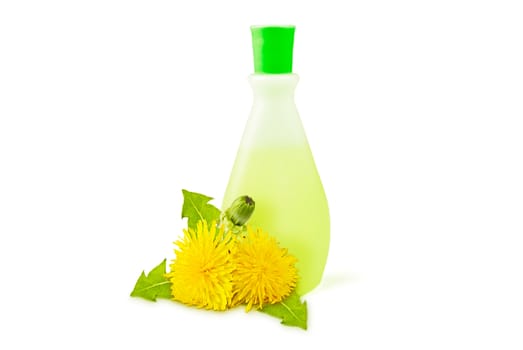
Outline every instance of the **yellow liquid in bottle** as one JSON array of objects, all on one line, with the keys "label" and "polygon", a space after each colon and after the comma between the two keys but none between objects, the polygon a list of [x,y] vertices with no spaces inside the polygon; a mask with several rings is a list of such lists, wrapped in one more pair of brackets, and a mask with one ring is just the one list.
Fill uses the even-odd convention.
[{"label": "yellow liquid in bottle", "polygon": [[276,238],[282,248],[287,248],[298,260],[296,265],[300,277],[296,288],[298,295],[303,295],[313,289],[320,283],[328,255],[330,236],[330,224],[327,200],[309,146],[306,144],[281,147],[257,147],[246,149],[240,148],[223,201],[223,209],[227,208],[238,196],[249,195],[255,200],[256,208],[248,224],[254,227],[259,227]]}]

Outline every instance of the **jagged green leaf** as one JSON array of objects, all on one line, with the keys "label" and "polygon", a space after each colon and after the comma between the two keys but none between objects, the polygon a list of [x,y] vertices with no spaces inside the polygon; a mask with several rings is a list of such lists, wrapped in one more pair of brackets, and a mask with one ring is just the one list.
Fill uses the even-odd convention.
[{"label": "jagged green leaf", "polygon": [[171,282],[165,277],[166,269],[166,258],[160,264],[150,271],[150,272],[147,276],[143,270],[137,281],[131,295],[133,297],[140,297],[154,302],[158,298],[171,299],[171,293],[170,288]]},{"label": "jagged green leaf", "polygon": [[201,220],[206,220],[209,224],[214,220],[218,221],[220,216],[220,210],[208,202],[214,198],[206,196],[205,195],[185,190],[182,190],[184,201],[182,209],[182,218],[188,218],[188,227],[195,229],[197,224]]},{"label": "jagged green leaf", "polygon": [[281,322],[283,325],[299,327],[305,330],[307,329],[307,306],[306,301],[302,303],[299,296],[294,292],[284,300],[279,303],[266,305],[259,311],[270,315],[278,318],[282,320]]}]

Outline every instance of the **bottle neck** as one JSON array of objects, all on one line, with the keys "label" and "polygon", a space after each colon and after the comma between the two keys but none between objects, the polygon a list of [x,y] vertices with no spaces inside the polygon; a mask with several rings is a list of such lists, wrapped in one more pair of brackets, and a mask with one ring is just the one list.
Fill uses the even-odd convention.
[{"label": "bottle neck", "polygon": [[253,90],[254,98],[254,104],[260,99],[263,99],[265,104],[270,101],[294,100],[294,92],[300,77],[296,74],[291,73],[289,74],[253,74],[249,77],[249,81]]},{"label": "bottle neck", "polygon": [[303,128],[294,100],[294,92],[299,79],[298,75],[294,74],[253,74],[249,78],[253,91],[254,97],[250,117],[245,130],[242,144],[244,148],[269,148],[294,147],[300,145],[308,145]]}]

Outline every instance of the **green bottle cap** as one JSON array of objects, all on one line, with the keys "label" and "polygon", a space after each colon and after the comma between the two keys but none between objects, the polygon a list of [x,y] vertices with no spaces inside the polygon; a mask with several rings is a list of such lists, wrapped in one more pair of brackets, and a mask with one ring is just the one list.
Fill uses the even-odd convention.
[{"label": "green bottle cap", "polygon": [[255,73],[276,74],[281,74],[292,73],[293,49],[295,26],[251,26],[253,48]]}]

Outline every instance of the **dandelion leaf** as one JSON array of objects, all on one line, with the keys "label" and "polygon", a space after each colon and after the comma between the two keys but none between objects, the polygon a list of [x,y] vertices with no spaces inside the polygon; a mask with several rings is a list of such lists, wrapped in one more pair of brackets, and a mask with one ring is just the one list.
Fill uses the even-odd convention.
[{"label": "dandelion leaf", "polygon": [[182,190],[184,201],[182,209],[182,218],[188,218],[188,228],[196,229],[197,222],[201,220],[205,220],[209,223],[214,220],[218,221],[220,216],[220,210],[208,202],[214,198],[206,196],[205,195],[185,190]]},{"label": "dandelion leaf", "polygon": [[140,297],[154,302],[158,298],[171,299],[170,282],[165,276],[166,270],[166,258],[160,264],[150,271],[150,272],[147,276],[143,270],[139,277],[131,294],[132,297]]},{"label": "dandelion leaf", "polygon": [[281,319],[281,324],[289,326],[299,327],[305,330],[307,329],[307,306],[306,301],[302,303],[299,296],[294,292],[282,301],[278,303],[274,304],[270,304],[265,306],[259,311]]}]

